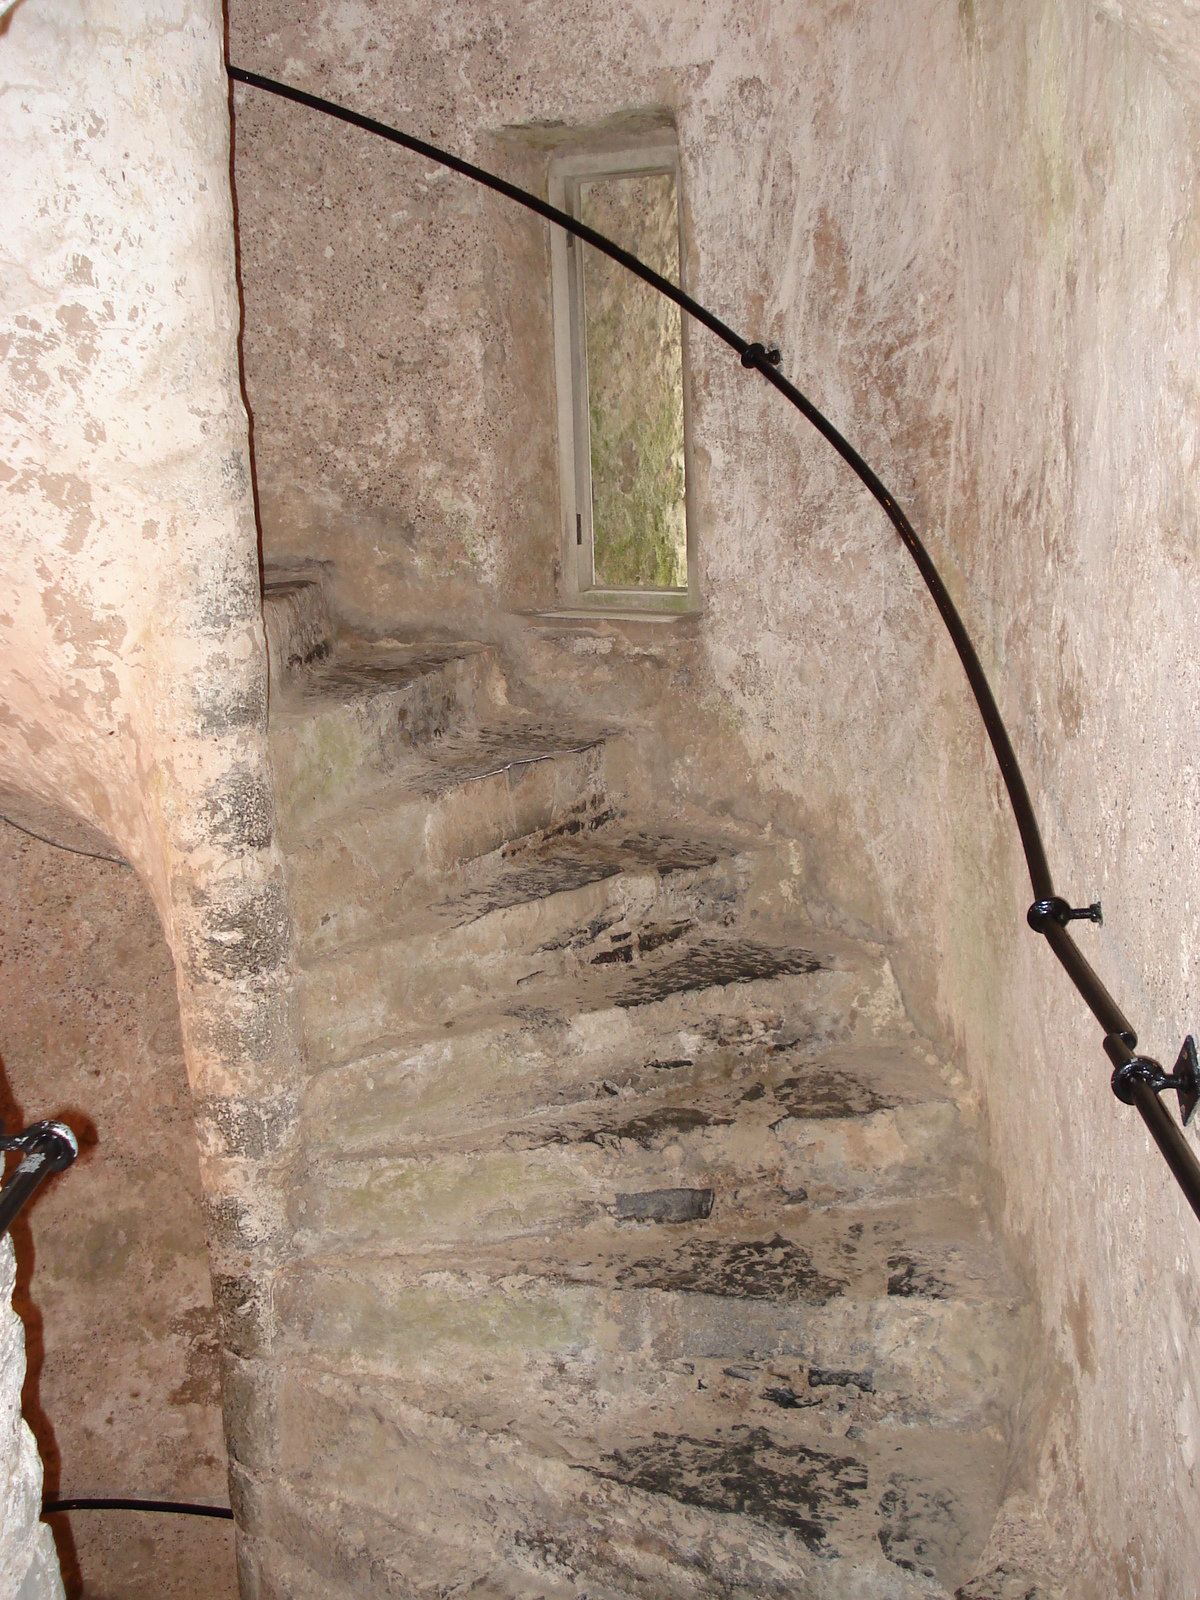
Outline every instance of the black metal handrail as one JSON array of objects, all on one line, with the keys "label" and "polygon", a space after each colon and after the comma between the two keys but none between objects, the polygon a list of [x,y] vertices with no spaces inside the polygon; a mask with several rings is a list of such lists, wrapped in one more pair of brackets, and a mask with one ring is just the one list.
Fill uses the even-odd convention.
[{"label": "black metal handrail", "polygon": [[190,1516],[220,1520],[233,1520],[233,1511],[226,1506],[169,1500],[142,1499],[123,1497],[70,1496],[42,1500],[41,1517],[46,1517],[58,1514],[87,1511],[111,1511],[116,1510]]},{"label": "black metal handrail", "polygon": [[1200,1073],[1191,1036],[1186,1039],[1172,1074],[1166,1074],[1158,1061],[1136,1054],[1137,1034],[1067,930],[1072,919],[1102,920],[1099,904],[1076,910],[1056,894],[1041,835],[1020,765],[972,641],[933,562],[902,508],[866,461],[810,400],[779,371],[780,352],[742,337],[707,308],[604,235],[538,197],[438,147],[343,106],[265,76],[227,64],[230,79],[339,120],[423,156],[515,202],[610,257],[675,304],[736,352],[743,366],[756,370],[810,422],[852,469],[886,513],[916,565],[950,635],[965,672],[1001,772],[1012,805],[1035,899],[1026,919],[1044,937],[1104,1032],[1104,1048],[1113,1065],[1112,1088],[1120,1100],[1136,1107],[1195,1212],[1200,1218],[1200,1161],[1158,1096],[1164,1088],[1176,1089],[1185,1125],[1200,1099]]},{"label": "black metal handrail", "polygon": [[55,1121],[39,1121],[17,1136],[5,1136],[0,1123],[0,1152],[20,1151],[22,1159],[11,1177],[0,1190],[0,1237],[4,1235],[45,1178],[68,1168],[78,1156],[78,1143],[74,1133],[66,1124]]}]

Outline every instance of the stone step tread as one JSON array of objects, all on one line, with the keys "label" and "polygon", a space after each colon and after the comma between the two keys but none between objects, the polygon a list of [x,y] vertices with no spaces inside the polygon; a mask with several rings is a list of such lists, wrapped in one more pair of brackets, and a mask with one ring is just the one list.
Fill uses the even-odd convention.
[{"label": "stone step tread", "polygon": [[[404,1372],[397,1399],[430,1418],[449,1418],[491,1435],[510,1433],[528,1444],[536,1441],[541,1453],[578,1464],[594,1461],[608,1439],[619,1446],[683,1432],[702,1439],[767,1430],[781,1443],[861,1451],[863,1443],[890,1441],[892,1455],[905,1451],[922,1430],[947,1440],[986,1437],[993,1447],[1002,1433],[998,1412],[990,1422],[980,1415],[932,1422],[922,1412],[919,1398],[888,1384],[895,1377],[884,1368],[846,1369],[759,1353],[735,1361],[709,1357],[657,1362],[639,1355],[589,1354],[556,1369],[537,1362],[519,1370],[503,1362],[485,1369],[471,1363],[460,1374],[435,1371],[428,1363],[414,1362]],[[287,1356],[287,1369],[317,1384],[339,1375],[319,1360],[309,1364],[298,1349]],[[367,1376],[364,1387],[375,1389],[380,1380]],[[587,1382],[579,1385],[586,1359]]]},{"label": "stone step tread", "polygon": [[308,1159],[309,1228],[340,1228],[347,1242],[375,1234],[389,1239],[417,1227],[429,1238],[485,1236],[497,1238],[587,1224],[603,1213],[630,1220],[690,1221],[712,1206],[758,1219],[823,1213],[849,1206],[887,1207],[916,1198],[927,1209],[978,1196],[985,1181],[972,1129],[955,1122],[953,1109],[943,1105],[908,1113],[882,1112],[862,1121],[790,1123],[781,1138],[761,1139],[757,1127],[725,1126],[684,1104],[567,1142],[509,1140],[492,1145],[357,1156],[310,1149]]},{"label": "stone step tread", "polygon": [[[476,953],[527,952],[544,960],[558,953],[568,962],[572,953],[599,943],[597,964],[640,965],[642,956],[708,922],[730,927],[736,913],[723,903],[714,906],[706,885],[694,886],[692,876],[713,864],[709,853],[676,838],[643,836],[639,852],[629,851],[623,865],[596,862],[596,870],[563,871],[556,884],[550,872],[527,875],[518,867],[511,876],[498,872],[494,904],[473,895],[428,898],[428,885],[419,885],[408,895],[399,894],[392,921],[375,923],[327,948],[320,945],[302,952],[302,964],[311,971],[342,962],[354,963],[368,951],[407,965],[424,961],[439,964]],[[767,937],[778,946],[788,939],[790,928],[765,922],[753,931],[761,944]]]},{"label": "stone step tread", "polygon": [[[312,1464],[312,1481],[350,1510],[360,1498],[347,1441],[364,1435],[394,1448],[402,1494],[384,1503],[398,1521],[408,1512],[435,1528],[449,1519],[430,1514],[439,1483],[456,1500],[469,1496],[461,1459],[467,1452],[480,1475],[477,1493],[495,1489],[488,1458],[494,1451],[505,1479],[531,1479],[541,1491],[520,1496],[533,1518],[557,1497],[555,1528],[570,1530],[570,1501],[585,1515],[593,1547],[634,1518],[663,1545],[660,1508],[669,1510],[680,1545],[691,1546],[690,1590],[699,1576],[695,1554],[703,1549],[714,1566],[732,1545],[773,1545],[775,1572],[811,1573],[817,1556],[831,1578],[848,1558],[885,1555],[894,1564],[886,1594],[903,1595],[902,1574],[914,1572],[954,1583],[967,1575],[987,1536],[1004,1480],[1005,1444],[994,1429],[893,1429],[852,1422],[824,1411],[745,1413],[694,1389],[665,1406],[581,1436],[577,1428],[564,1433],[535,1414],[514,1419],[496,1402],[481,1417],[461,1403],[416,1419],[412,1402],[399,1413],[394,1398],[375,1389],[344,1399],[323,1385],[305,1395],[297,1382],[288,1394],[283,1428],[301,1439],[318,1425],[329,1445]],[[408,1487],[422,1453],[433,1472]],[[521,1547],[518,1528],[506,1526],[501,1536],[510,1549]],[[738,1584],[737,1593],[776,1592]],[[813,1593],[788,1584],[787,1594]],[[345,1420],[337,1427],[338,1400]]]},{"label": "stone step tread", "polygon": [[514,839],[582,827],[602,804],[603,729],[535,728],[526,723],[494,723],[459,728],[439,738],[397,753],[385,778],[356,788],[316,818],[282,831],[290,900],[303,950],[313,955],[402,926],[415,915],[431,926],[464,920],[471,912],[436,904],[451,895],[466,862],[496,857]]},{"label": "stone step tread", "polygon": [[418,680],[441,672],[448,666],[493,653],[487,644],[451,638],[413,641],[354,639],[340,635],[330,653],[291,673],[271,711],[272,728],[301,722],[316,714],[405,689]]},{"label": "stone step tread", "polygon": [[[555,1282],[529,1274],[458,1270],[452,1259],[356,1259],[291,1264],[280,1277],[275,1298],[278,1357],[337,1375],[398,1381],[406,1392],[483,1405],[488,1395],[504,1395],[515,1416],[543,1402],[578,1426],[595,1426],[596,1415],[662,1399],[665,1383],[686,1385],[689,1364],[701,1382],[738,1381],[727,1369],[761,1375],[764,1362],[793,1375],[780,1383],[803,1400],[805,1384],[859,1390],[871,1398],[863,1414],[892,1419],[896,1425],[1003,1425],[1012,1401],[1028,1319],[1025,1301],[1017,1297],[959,1298],[837,1295],[816,1304],[805,1299]],[[786,1395],[769,1402],[790,1409]]]},{"label": "stone step tread", "polygon": [[456,1037],[391,1057],[373,1057],[319,1074],[309,1085],[302,1114],[306,1143],[313,1159],[457,1151],[532,1150],[547,1147],[615,1147],[622,1142],[651,1151],[665,1140],[708,1129],[735,1129],[738,1138],[784,1150],[855,1135],[870,1144],[873,1124],[928,1126],[953,1145],[957,1122],[974,1123],[964,1081],[917,1040],[817,1050],[781,1016],[755,1028],[669,1037],[661,1042],[667,1053],[645,1057],[615,1048],[602,1054],[578,1048],[561,1030],[548,1039],[517,1034]]},{"label": "stone step tread", "polygon": [[407,1260],[420,1272],[451,1270],[614,1290],[651,1289],[734,1299],[778,1299],[819,1305],[838,1297],[953,1300],[1016,1296],[1020,1288],[1006,1267],[976,1194],[958,1193],[948,1181],[932,1206],[923,1194],[873,1203],[814,1206],[801,1190],[783,1195],[774,1185],[740,1181],[737,1172],[710,1172],[711,1183],[662,1183],[659,1175],[624,1177],[565,1163],[464,1159],[457,1164],[363,1163],[336,1171],[315,1171],[297,1191],[295,1247],[308,1262]]},{"label": "stone step tread", "polygon": [[334,631],[321,574],[311,568],[287,569],[267,567],[264,572],[263,591],[263,616],[267,643],[271,686],[278,690],[291,674],[330,655],[334,641]]},{"label": "stone step tread", "polygon": [[429,745],[476,716],[504,686],[492,647],[473,642],[424,640],[412,646],[390,641],[369,641],[352,647],[340,640],[332,656],[285,678],[271,698],[269,740],[276,781],[281,840],[286,851],[290,839],[313,818],[343,807],[360,789],[388,781],[409,750]]},{"label": "stone step tread", "polygon": [[728,869],[735,859],[748,864],[754,844],[744,831],[732,837],[729,832],[672,826],[670,820],[633,819],[616,804],[579,811],[559,823],[510,841],[488,855],[468,862],[433,886],[432,909],[463,922],[522,903],[545,899],[627,874],[690,875],[717,906],[733,903],[734,892],[723,876],[709,871],[720,863]]},{"label": "stone step tread", "polygon": [[[435,798],[462,784],[509,773],[544,762],[582,754],[601,746],[614,732],[608,725],[592,721],[566,722],[488,705],[477,719],[446,729],[423,746],[408,748],[394,770],[376,777],[335,808],[296,832],[297,843],[310,843],[340,828],[355,828],[359,812],[377,824],[395,806]],[[401,685],[413,677],[403,662],[393,667],[384,662],[373,685],[364,685],[362,693],[368,696]],[[449,653],[443,661],[428,663],[427,672],[438,672],[449,662],[473,659],[490,647],[480,645],[461,658]],[[295,723],[312,714],[303,701],[282,708],[280,715]],[[324,696],[319,685],[308,705],[319,706]],[[329,695],[329,699],[355,699],[355,693]]]},{"label": "stone step tread", "polygon": [[596,769],[607,735],[596,726],[553,727],[514,717],[499,718],[489,709],[481,718],[477,708],[468,716],[452,720],[423,740],[396,740],[386,767],[360,769],[353,782],[334,791],[319,811],[285,819],[281,831],[293,896],[342,904],[357,894],[369,900],[417,875],[441,872],[464,856],[486,855],[520,832],[537,830],[590,803],[597,791]]},{"label": "stone step tread", "polygon": [[[306,961],[392,935],[408,942],[448,928],[493,928],[510,945],[525,925],[532,940],[581,936],[614,905],[621,914],[664,921],[728,922],[737,913],[781,937],[786,926],[802,922],[794,886],[794,846],[785,841],[755,839],[745,830],[673,826],[671,819],[634,821],[592,784],[581,784],[579,800],[564,785],[551,795],[553,815],[542,825],[527,803],[518,819],[527,829],[485,852],[439,846],[436,869],[415,870],[423,856],[411,823],[400,846],[399,821],[360,807],[289,853],[289,881]],[[422,843],[429,837],[429,812],[424,811]]]},{"label": "stone step tread", "polygon": [[[539,1452],[505,1431],[490,1434],[447,1416],[427,1416],[376,1387],[343,1397],[329,1379],[287,1385],[284,1433],[295,1445],[265,1504],[252,1510],[258,1536],[277,1531],[291,1551],[301,1546],[316,1579],[288,1564],[288,1592],[298,1595],[388,1593],[427,1597],[469,1593],[480,1600],[538,1596],[542,1600],[675,1600],[786,1594],[790,1600],[944,1600],[969,1571],[988,1531],[999,1474],[994,1441],[913,1437],[907,1456],[916,1470],[910,1482],[887,1464],[886,1441],[855,1478],[845,1453],[796,1450],[768,1435],[722,1440],[678,1435],[643,1454],[619,1453],[619,1443],[576,1464],[559,1451]],[[363,1452],[391,1466],[386,1489],[368,1489],[363,1478]]]},{"label": "stone step tread", "polygon": [[[735,890],[712,868],[720,862],[725,841],[629,824],[616,810],[584,799],[563,808],[548,822],[483,854],[446,862],[437,874],[408,876],[385,883],[379,864],[372,860],[371,820],[368,814],[316,842],[319,858],[293,850],[289,863],[294,899],[322,902],[327,909],[304,941],[306,957],[332,953],[338,942],[353,946],[392,934],[409,941],[428,933],[480,923],[496,914],[528,908],[523,919],[536,929],[552,919],[567,932],[573,920],[582,931],[598,912],[624,899],[643,908],[674,893],[679,906],[666,908],[666,914],[718,917],[735,903]],[[328,863],[336,856],[341,871],[329,871]],[[505,923],[512,930],[522,919],[511,917]]]},{"label": "stone step tread", "polygon": [[490,1020],[550,1018],[666,1006],[668,1013],[682,1006],[702,1017],[742,988],[762,997],[774,985],[774,1005],[785,1008],[808,996],[807,1013],[820,1006],[828,1031],[849,1038],[863,1017],[894,1032],[910,1031],[886,960],[824,931],[801,925],[789,930],[766,929],[762,938],[738,925],[712,927],[688,919],[666,922],[621,919],[615,908],[578,929],[551,928],[548,940],[537,942],[514,910],[491,915],[515,923],[514,943],[492,938],[496,926],[479,924],[412,943],[378,938],[312,961],[306,966],[304,1007],[313,1060],[323,1062],[352,1059],[428,1032],[432,1026],[481,1028]]},{"label": "stone step tread", "polygon": [[466,1085],[456,1084],[449,1100],[432,1095],[422,1104],[406,1084],[394,1095],[367,1073],[372,1087],[350,1104],[326,1085],[311,1094],[303,1113],[304,1140],[311,1169],[336,1186],[346,1173],[403,1168],[411,1176],[423,1169],[450,1185],[452,1173],[477,1168],[472,1184],[484,1188],[491,1167],[508,1182],[536,1182],[540,1194],[553,1180],[620,1190],[736,1187],[818,1207],[920,1194],[931,1204],[936,1196],[978,1190],[983,1182],[973,1101],[959,1101],[948,1083],[922,1069],[889,1074],[853,1071],[865,1051],[834,1054],[851,1060],[843,1066],[777,1060],[744,1075],[695,1080],[694,1066],[649,1064],[643,1078],[679,1080],[629,1093],[607,1078],[587,1085],[588,1098],[545,1102],[521,1117],[497,1097],[473,1115],[454,1116]]}]

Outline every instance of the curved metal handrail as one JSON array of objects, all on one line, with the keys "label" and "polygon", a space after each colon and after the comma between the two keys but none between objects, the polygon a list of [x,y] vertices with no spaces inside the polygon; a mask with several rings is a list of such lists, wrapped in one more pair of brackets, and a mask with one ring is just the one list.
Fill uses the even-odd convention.
[{"label": "curved metal handrail", "polygon": [[972,641],[932,560],[901,506],[864,459],[814,404],[779,371],[779,353],[742,337],[702,304],[602,234],[536,196],[428,142],[291,85],[227,64],[228,78],[344,122],[429,159],[505,197],[594,247],[656,290],[734,350],[745,367],[756,370],[807,419],[847,463],[883,509],[915,563],[949,633],[967,677],[1010,798],[1035,898],[1027,916],[1031,928],[1043,935],[1104,1032],[1104,1048],[1113,1065],[1112,1086],[1119,1099],[1136,1107],[1195,1212],[1200,1218],[1200,1163],[1179,1127],[1158,1098],[1164,1088],[1176,1089],[1185,1125],[1200,1100],[1200,1072],[1191,1035],[1185,1041],[1172,1074],[1166,1074],[1156,1060],[1135,1054],[1138,1036],[1067,930],[1068,922],[1079,919],[1101,921],[1100,904],[1076,910],[1056,894],[1041,835],[1020,765]]}]

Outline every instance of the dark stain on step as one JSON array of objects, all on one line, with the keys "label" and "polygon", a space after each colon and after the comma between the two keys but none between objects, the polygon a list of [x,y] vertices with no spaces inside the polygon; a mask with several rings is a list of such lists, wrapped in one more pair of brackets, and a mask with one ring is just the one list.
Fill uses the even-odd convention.
[{"label": "dark stain on step", "polygon": [[613,998],[616,1005],[629,1008],[662,1000],[674,995],[712,987],[767,980],[789,975],[810,975],[823,969],[822,957],[803,949],[776,949],[745,941],[702,940],[684,951],[668,965],[644,968],[631,975],[623,987]]},{"label": "dark stain on step", "polygon": [[382,651],[375,657],[341,656],[315,670],[305,687],[310,694],[318,695],[335,693],[349,695],[399,689],[453,662],[478,653],[481,647],[475,644],[452,641],[442,646],[427,644],[403,657]]},{"label": "dark stain on step", "polygon": [[562,822],[505,844],[501,848],[501,858],[507,860],[518,859],[524,855],[544,848],[553,841],[577,838],[588,833],[593,833],[615,819],[618,814],[612,807],[589,813],[585,807],[575,811]]},{"label": "dark stain on step", "polygon": [[954,1600],[1046,1600],[1046,1592],[1032,1575],[1022,1569],[1005,1562],[995,1567],[988,1573],[972,1580],[954,1591]]},{"label": "dark stain on step", "polygon": [[789,1387],[783,1386],[773,1386],[762,1390],[763,1398],[782,1409],[806,1409],[817,1405],[821,1402],[814,1398],[801,1396]]},{"label": "dark stain on step", "polygon": [[594,965],[610,964],[620,962],[628,964],[632,962],[634,952],[632,945],[625,944],[600,952],[591,959]]},{"label": "dark stain on step", "polygon": [[596,1474],[646,1492],[665,1495],[684,1504],[715,1511],[742,1515],[795,1532],[812,1551],[825,1545],[830,1525],[841,1509],[855,1509],[867,1487],[867,1469],[857,1459],[802,1446],[781,1446],[765,1428],[739,1430],[728,1440],[656,1434],[652,1442],[613,1452]]},{"label": "dark stain on step", "polygon": [[810,1388],[829,1387],[854,1387],[865,1393],[874,1393],[873,1374],[869,1370],[835,1369],[814,1366],[809,1368],[808,1379]]},{"label": "dark stain on step", "polygon": [[809,1250],[777,1233],[768,1239],[732,1241],[688,1238],[659,1257],[648,1257],[625,1264],[617,1273],[617,1286],[629,1289],[654,1289],[712,1295],[724,1298],[782,1300],[821,1304],[844,1293],[845,1282],[815,1267]]},{"label": "dark stain on step", "polygon": [[[644,1148],[652,1148],[662,1140],[713,1127],[732,1126],[733,1118],[686,1105],[663,1108],[654,1112],[586,1126],[575,1124],[537,1131],[528,1135],[513,1135],[507,1142],[514,1148],[552,1145],[589,1144],[605,1147],[627,1140]],[[605,1080],[598,1087],[593,1105],[598,1112],[621,1092],[617,1085]]]},{"label": "dark stain on step", "polygon": [[893,1472],[880,1499],[878,1537],[884,1556],[900,1569],[929,1578],[938,1578],[937,1564],[948,1555],[958,1556],[967,1533],[959,1508],[951,1491],[945,1487],[917,1483]]},{"label": "dark stain on step", "polygon": [[951,1293],[949,1285],[935,1270],[907,1255],[899,1254],[888,1257],[888,1273],[887,1292],[889,1296],[946,1299]]},{"label": "dark stain on step", "polygon": [[537,946],[538,954],[552,953],[568,949],[574,949],[593,943],[604,932],[619,920],[618,914],[614,913],[606,917],[595,919],[584,929],[576,928],[554,939]]},{"label": "dark stain on step", "polygon": [[[578,890],[626,872],[654,871],[660,875],[701,870],[715,864],[719,853],[707,844],[668,835],[617,833],[604,834],[601,829],[614,815],[610,810],[592,818],[574,817],[555,828],[503,848],[498,866],[494,861],[480,871],[473,886],[444,903],[460,907],[472,917],[555,894]],[[584,941],[576,934],[545,948],[559,948]]]},{"label": "dark stain on step", "polygon": [[772,1090],[774,1098],[782,1104],[783,1114],[772,1127],[788,1119],[824,1119],[866,1116],[881,1110],[893,1109],[897,1102],[881,1095],[872,1087],[852,1075],[815,1064],[811,1071],[786,1078]]},{"label": "dark stain on step", "polygon": [[666,944],[675,942],[687,932],[692,925],[691,920],[665,925],[659,925],[646,928],[639,932],[637,939],[637,947],[640,954],[648,953]]},{"label": "dark stain on step", "polygon": [[732,1126],[732,1117],[718,1115],[694,1106],[665,1107],[665,1108],[619,1122],[610,1122],[582,1133],[576,1142],[603,1144],[611,1140],[629,1140],[643,1147],[649,1147],[662,1138],[714,1127]]},{"label": "dark stain on step", "polygon": [[618,1219],[675,1224],[706,1219],[711,1215],[715,1192],[710,1188],[668,1188],[624,1194],[618,1193],[615,1197],[615,1213]]}]

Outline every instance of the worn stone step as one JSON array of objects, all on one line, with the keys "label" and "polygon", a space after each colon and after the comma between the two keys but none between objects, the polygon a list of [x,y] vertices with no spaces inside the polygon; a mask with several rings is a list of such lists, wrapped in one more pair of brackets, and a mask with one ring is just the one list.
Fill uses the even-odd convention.
[{"label": "worn stone step", "polygon": [[962,1078],[915,1037],[831,1045],[774,1004],[754,1008],[739,995],[740,1009],[689,1028],[648,1029],[641,1013],[609,1013],[610,1028],[575,1029],[563,1021],[456,1034],[317,1073],[309,1084],[302,1114],[311,1160],[574,1149],[618,1152],[626,1163],[640,1152],[650,1163],[664,1147],[703,1150],[714,1137],[785,1195],[804,1185],[811,1202],[918,1187],[932,1192],[938,1168],[968,1174],[978,1159],[975,1107]]},{"label": "worn stone step", "polygon": [[[499,860],[515,841],[568,839],[577,832],[591,832],[606,813],[603,770],[606,740],[602,728],[547,725],[530,719],[512,719],[457,731],[429,746],[412,749],[396,762],[385,783],[353,795],[349,802],[287,841],[289,896],[302,950],[313,956],[419,920],[426,928],[465,921],[478,914],[472,901],[455,902],[454,887],[474,859]],[[516,866],[508,904],[525,899]]]},{"label": "worn stone step", "polygon": [[[610,798],[607,767],[612,741],[586,729],[542,735],[517,727],[505,743],[489,746],[488,771],[478,776],[462,761],[444,784],[451,753],[443,745],[407,764],[385,791],[355,801],[289,845],[290,893],[302,948],[310,957],[390,931],[417,932],[470,923],[524,905],[552,909],[563,931],[571,931],[571,894],[577,895],[576,926],[583,931],[601,908],[621,904],[623,883],[633,884],[631,905],[648,911],[647,881],[656,876],[660,920],[722,920],[739,913],[748,919],[794,920],[800,859],[792,841],[758,839],[746,829],[709,818],[632,818]],[[546,919],[545,910],[526,918],[535,935]],[[428,792],[439,777],[444,785],[436,795]],[[397,794],[400,779],[413,787]]]},{"label": "worn stone step", "polygon": [[580,1115],[620,1118],[684,1097],[724,1114],[768,1095],[799,1119],[861,1115],[930,1099],[970,1100],[963,1074],[943,1063],[910,1026],[884,949],[840,942],[807,929],[812,954],[824,962],[824,989],[811,984],[794,993],[775,992],[769,984],[730,983],[715,997],[700,989],[671,1003],[612,1006],[593,1012],[570,1006],[558,1013],[531,1008],[520,1016],[421,1029],[412,1043],[370,1051],[355,1061],[313,1073],[307,1103],[314,1138],[325,1121],[339,1149],[351,1151],[395,1148],[406,1132],[421,1142],[458,1130],[469,1145],[500,1126],[536,1143],[539,1120],[552,1140],[573,1137],[565,1120]]},{"label": "worn stone step", "polygon": [[[328,992],[350,997],[365,987],[399,984],[410,1020],[418,1018],[425,975],[434,973],[440,996],[457,995],[460,1002],[512,995],[521,984],[572,977],[587,968],[642,969],[655,951],[682,940],[695,947],[700,928],[696,895],[676,882],[699,853],[681,850],[676,859],[680,870],[660,872],[651,866],[616,872],[536,899],[520,901],[459,920],[453,903],[417,907],[398,920],[398,926],[303,956],[314,994]],[[662,856],[669,862],[670,840],[658,840]]]},{"label": "worn stone step", "polygon": [[554,1434],[590,1436],[602,1415],[610,1422],[655,1411],[669,1416],[676,1398],[695,1387],[729,1389],[738,1404],[803,1412],[818,1389],[837,1406],[851,1388],[858,1391],[851,1420],[882,1426],[1001,1427],[1012,1400],[1025,1314],[1024,1303],[1000,1268],[990,1296],[836,1295],[817,1301],[781,1292],[779,1275],[767,1277],[760,1294],[745,1274],[728,1292],[581,1283],[500,1264],[490,1271],[478,1260],[458,1268],[449,1254],[421,1261],[359,1255],[294,1263],[281,1278],[275,1298],[283,1356],[344,1376],[387,1378],[432,1410],[459,1406],[485,1417],[498,1405],[507,1417]]},{"label": "worn stone step", "polygon": [[479,643],[424,636],[412,641],[339,639],[334,654],[287,678],[272,702],[269,731],[282,840],[286,849],[299,824],[347,800],[356,788],[390,771],[408,748],[435,739],[478,708],[498,670],[492,649]]},{"label": "worn stone step", "polygon": [[268,652],[269,680],[273,690],[280,688],[288,677],[308,666],[327,658],[333,650],[334,629],[328,606],[322,573],[309,563],[291,568],[267,566],[263,576],[263,613]]},{"label": "worn stone step", "polygon": [[[571,925],[583,893],[607,899],[603,883],[568,897],[566,926],[555,900],[510,908],[433,936],[369,941],[311,961],[305,971],[305,1015],[311,1058],[323,1064],[345,1059],[439,1028],[478,1027],[501,1018],[578,1018],[589,1013],[640,1010],[676,1001],[694,1008],[698,1018],[725,1005],[731,990],[751,987],[762,1001],[771,982],[777,984],[775,1005],[785,1007],[805,995],[808,1032],[822,1019],[827,1034],[852,1032],[858,1018],[881,1006],[898,1026],[904,1019],[887,962],[822,930],[795,926],[786,942],[776,929],[761,938],[739,926],[708,925],[688,919],[659,921],[652,913],[662,888],[656,873],[626,879],[619,885],[620,905],[601,910],[584,925]],[[657,1026],[671,1013],[651,1013]]]},{"label": "worn stone step", "polygon": [[[900,1444],[886,1429],[823,1433],[777,1411],[767,1420],[746,1420],[737,1409],[698,1408],[683,1397],[667,1416],[648,1417],[633,1434],[525,1439],[521,1429],[466,1421],[460,1407],[448,1414],[424,1414],[377,1385],[351,1388],[325,1376],[298,1373],[282,1396],[282,1432],[316,1497],[339,1507],[343,1527],[383,1511],[406,1553],[405,1581],[416,1588],[425,1561],[470,1583],[471,1563],[490,1542],[502,1569],[519,1556],[541,1594],[556,1580],[571,1594],[736,1594],[942,1596],[968,1574],[991,1528],[1005,1462],[1004,1441],[994,1432],[909,1431]],[[394,1489],[369,1502],[358,1487],[372,1457],[394,1463]],[[442,1537],[451,1549],[434,1556]]]},{"label": "worn stone step", "polygon": [[[936,1119],[926,1133],[926,1160],[909,1169],[907,1182],[861,1184],[856,1192],[840,1193],[816,1166],[704,1124],[673,1129],[665,1117],[655,1129],[653,1148],[636,1141],[424,1156],[312,1161],[306,1181],[297,1187],[297,1247],[314,1251],[361,1246],[404,1251],[486,1247],[528,1272],[524,1239],[536,1237],[541,1258],[569,1278],[579,1262],[613,1282],[703,1279],[708,1261],[719,1278],[741,1261],[751,1277],[777,1256],[779,1279],[818,1295],[847,1292],[867,1280],[886,1292],[945,1295],[962,1291],[964,1279],[990,1283],[989,1270],[969,1266],[979,1252],[974,1215],[980,1196],[979,1169],[954,1160],[955,1147],[938,1150]],[[675,1225],[711,1222],[679,1238]]]},{"label": "worn stone step", "polygon": [[957,1193],[944,1177],[935,1207],[920,1195],[867,1205],[817,1206],[741,1174],[733,1164],[708,1161],[700,1173],[676,1168],[669,1150],[654,1168],[543,1150],[537,1156],[339,1163],[314,1171],[299,1192],[296,1246],[316,1258],[404,1256],[428,1271],[446,1268],[615,1289],[641,1288],[742,1299],[778,1298],[820,1305],[837,1298],[980,1299],[1016,1288],[1006,1280],[979,1198]]},{"label": "worn stone step", "polygon": [[[559,1448],[540,1453],[503,1427],[490,1431],[448,1414],[428,1414],[391,1388],[298,1368],[287,1374],[280,1396],[281,1469],[253,1509],[258,1522],[303,1552],[334,1592],[441,1597],[450,1593],[559,1600],[663,1600],[754,1595],[812,1600],[949,1600],[938,1569],[950,1585],[966,1574],[987,1532],[998,1477],[996,1440],[931,1434],[921,1454],[937,1464],[931,1472],[906,1477],[887,1457],[887,1444],[810,1447],[749,1427],[728,1438],[660,1433],[658,1440],[620,1442],[581,1461]],[[909,1460],[918,1467],[918,1440],[910,1436]]]}]

